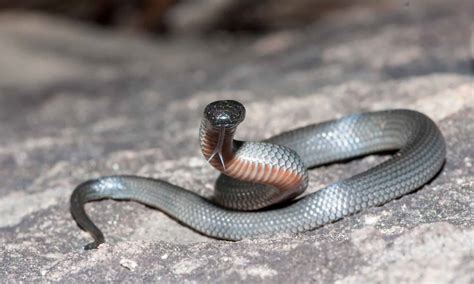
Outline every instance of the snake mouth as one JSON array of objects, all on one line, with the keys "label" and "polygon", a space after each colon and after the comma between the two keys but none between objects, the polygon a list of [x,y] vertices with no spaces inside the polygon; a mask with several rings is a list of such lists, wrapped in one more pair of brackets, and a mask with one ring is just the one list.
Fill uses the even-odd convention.
[{"label": "snake mouth", "polygon": [[204,111],[204,116],[213,127],[222,128],[220,127],[231,128],[235,127],[239,124],[244,120],[246,111],[244,106],[240,103],[236,101],[232,100],[219,100],[221,101],[216,101],[207,105]]}]

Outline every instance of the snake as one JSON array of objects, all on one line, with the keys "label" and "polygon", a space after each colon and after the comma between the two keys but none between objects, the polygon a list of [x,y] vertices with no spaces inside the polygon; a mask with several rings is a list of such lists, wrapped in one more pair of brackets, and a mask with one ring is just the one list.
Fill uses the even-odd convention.
[{"label": "snake", "polygon": [[[91,235],[94,241],[86,245],[83,249],[94,249],[105,242],[104,235],[87,214],[84,207],[87,202],[106,199],[135,201],[157,209],[197,232],[213,238],[234,241],[265,235],[270,236],[281,233],[296,234],[312,230],[374,206],[379,206],[419,189],[434,178],[444,165],[446,154],[446,143],[441,131],[429,117],[418,111],[406,109],[393,109],[353,114],[341,118],[309,125],[285,132],[259,142],[238,140],[234,138],[238,126],[245,119],[246,109],[241,103],[233,100],[220,100],[208,104],[204,109],[199,131],[201,152],[210,165],[221,172],[215,183],[214,195],[209,199],[184,188],[159,179],[129,175],[106,176],[86,181],[75,188],[70,196],[70,211],[77,224]],[[385,152],[391,154],[389,158],[369,169],[344,179],[337,181],[311,193],[301,195],[308,187],[308,169],[337,162],[343,162],[368,155]]]}]

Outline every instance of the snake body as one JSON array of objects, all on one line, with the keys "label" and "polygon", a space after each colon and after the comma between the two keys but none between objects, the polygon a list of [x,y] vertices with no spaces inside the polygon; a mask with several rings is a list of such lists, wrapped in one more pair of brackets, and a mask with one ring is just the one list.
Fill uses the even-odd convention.
[{"label": "snake body", "polygon": [[[208,236],[220,239],[238,240],[264,234],[287,232],[295,233],[311,230],[373,206],[380,205],[417,189],[433,178],[440,170],[445,160],[446,150],[444,138],[435,123],[424,114],[410,110],[400,109],[357,114],[292,130],[260,142],[249,142],[234,140],[234,132],[245,117],[245,108],[239,102],[226,100],[212,103],[205,108],[200,129],[200,141],[202,153],[212,166],[223,173],[217,181],[213,200],[208,200],[190,191],[165,181],[135,176],[110,176],[88,181],[79,185],[73,192],[70,200],[71,212],[78,225],[92,235],[94,242],[87,245],[86,249],[95,248],[104,241],[104,236],[86,214],[84,204],[90,201],[108,198],[119,200],[133,200],[159,209],[191,228]],[[286,206],[272,206],[292,199],[303,192],[308,184],[308,168],[384,151],[396,151],[393,156],[375,167],[346,179],[334,183],[291,202]]]}]

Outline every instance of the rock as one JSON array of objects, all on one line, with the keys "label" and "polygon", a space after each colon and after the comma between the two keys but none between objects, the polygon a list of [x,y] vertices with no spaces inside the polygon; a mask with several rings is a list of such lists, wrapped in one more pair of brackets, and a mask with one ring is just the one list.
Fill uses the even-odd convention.
[{"label": "rock", "polygon": [[[0,268],[0,279],[5,282],[32,281],[73,281],[254,282],[442,282],[471,283],[474,279],[473,230],[474,178],[474,97],[469,42],[473,4],[468,0],[451,2],[411,3],[372,14],[364,9],[351,9],[300,31],[285,31],[247,39],[220,38],[203,40],[180,38],[171,40],[135,38],[127,35],[102,31],[36,15],[7,15],[0,17],[0,54],[0,81]],[[316,230],[296,235],[278,235],[233,242],[213,240],[189,230],[158,211],[133,202],[102,201],[87,205],[87,210],[106,236],[108,242],[94,251],[83,251],[82,247],[91,237],[79,229],[69,214],[69,196],[76,185],[88,179],[109,174],[134,174],[164,179],[209,197],[217,174],[202,158],[198,147],[197,132],[202,110],[208,102],[222,98],[238,99],[247,106],[247,118],[237,134],[241,139],[262,139],[291,128],[356,112],[403,107],[423,111],[435,120],[445,135],[448,147],[447,162],[441,173],[422,189],[379,207],[372,208]],[[371,156],[358,160],[311,170],[310,191],[378,164],[386,156]]]}]

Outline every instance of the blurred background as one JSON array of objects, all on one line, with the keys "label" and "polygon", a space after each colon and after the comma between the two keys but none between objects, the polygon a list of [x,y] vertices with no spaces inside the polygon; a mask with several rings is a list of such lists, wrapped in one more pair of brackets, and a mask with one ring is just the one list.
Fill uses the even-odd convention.
[{"label": "blurred background", "polygon": [[206,34],[217,32],[235,32],[252,33],[285,28],[303,27],[317,20],[326,14],[352,6],[367,6],[378,9],[388,5],[388,1],[364,0],[360,1],[342,0],[296,0],[292,1],[270,0],[257,1],[245,0],[147,0],[92,0],[72,1],[50,0],[21,0],[17,1],[5,0],[0,0],[0,8],[4,11],[36,11],[73,19],[104,27],[142,33],[165,34],[187,33]]},{"label": "blurred background", "polygon": [[[67,135],[76,148],[70,151],[58,150],[57,159],[64,158],[80,161],[106,155],[120,149],[148,149],[156,146],[156,141],[173,143],[180,151],[180,155],[200,154],[196,139],[196,123],[200,118],[202,108],[210,101],[225,98],[237,99],[246,104],[276,104],[292,98],[297,106],[305,99],[314,102],[313,95],[323,99],[316,112],[305,103],[305,111],[294,112],[295,106],[285,103],[285,110],[275,109],[274,117],[284,113],[291,118],[287,128],[354,112],[393,107],[393,97],[400,108],[411,105],[400,96],[412,96],[411,100],[420,98],[421,91],[405,92],[406,84],[414,79],[424,79],[428,85],[443,83],[430,77],[451,74],[459,75],[462,81],[471,73],[469,39],[474,6],[471,0],[416,2],[408,0],[295,0],[291,1],[271,0],[256,1],[238,0],[90,0],[74,1],[52,0],[0,0],[0,133],[0,145],[14,145],[23,140]],[[257,139],[274,134],[284,129],[282,122],[266,116],[264,120],[255,117],[261,127],[270,131],[263,133],[253,126],[246,130],[247,139]],[[45,150],[44,157],[54,163],[54,154]],[[77,136],[84,137],[85,145],[79,145]],[[173,154],[163,152],[164,158],[173,158]],[[28,180],[35,178],[33,172],[27,172]]]}]

